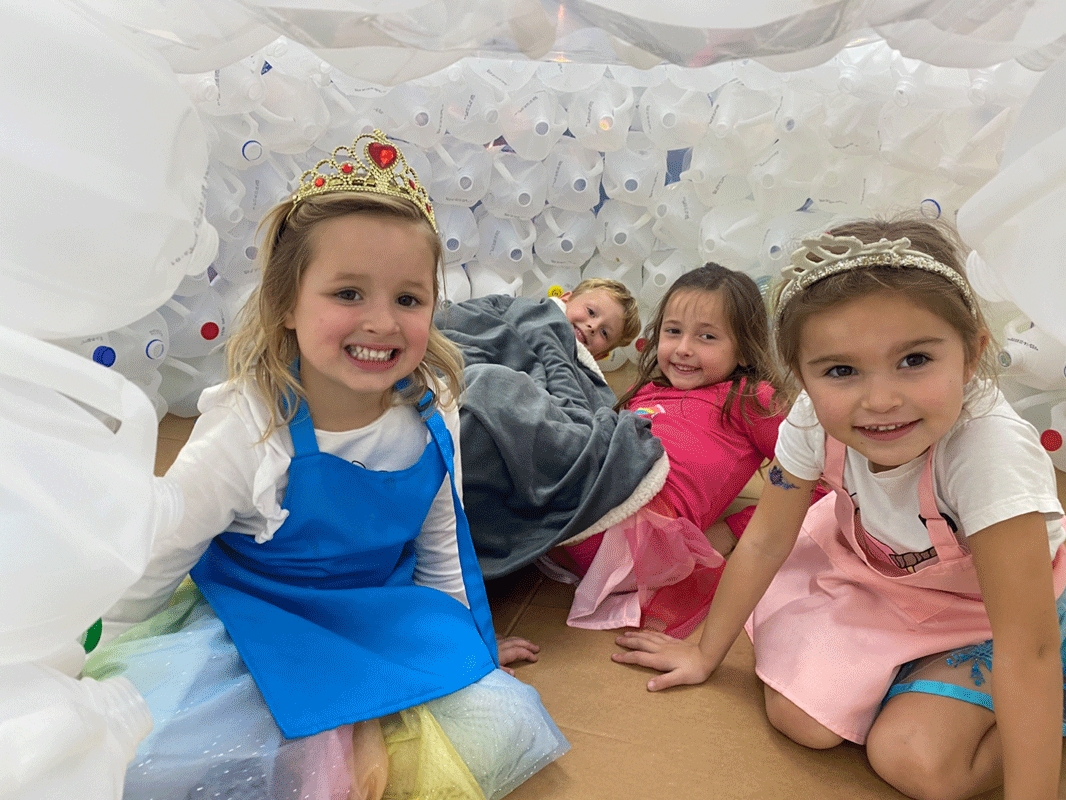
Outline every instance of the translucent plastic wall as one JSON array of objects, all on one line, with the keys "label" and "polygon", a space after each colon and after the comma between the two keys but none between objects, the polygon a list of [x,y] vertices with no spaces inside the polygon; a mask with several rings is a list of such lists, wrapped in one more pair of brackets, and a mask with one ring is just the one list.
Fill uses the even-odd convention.
[{"label": "translucent plastic wall", "polygon": [[[256,225],[270,205],[293,190],[303,170],[364,131],[378,127],[397,139],[432,195],[445,246],[445,290],[452,301],[495,292],[539,297],[572,288],[581,278],[609,275],[630,285],[647,314],[677,274],[710,259],[749,272],[763,287],[773,282],[797,237],[843,217],[912,209],[955,221],[974,252],[969,271],[996,324],[1005,388],[1061,469],[1066,467],[1066,324],[1062,262],[1066,247],[1066,7],[1059,1],[812,2],[797,12],[770,0],[700,2],[488,0],[395,1],[258,3],[253,0],[1,0],[0,204],[0,455],[12,475],[0,496],[0,525],[13,532],[0,546],[3,651],[0,678],[0,745],[21,757],[13,797],[50,785],[61,796],[118,797],[123,766],[144,727],[143,712],[121,686],[80,681],[80,635],[139,574],[154,537],[172,526],[181,501],[152,476],[156,421],[166,412],[192,416],[200,390],[223,378],[221,348],[256,277]],[[61,721],[35,740],[32,722],[43,713]],[[636,355],[630,347],[602,363],[616,370]]]}]

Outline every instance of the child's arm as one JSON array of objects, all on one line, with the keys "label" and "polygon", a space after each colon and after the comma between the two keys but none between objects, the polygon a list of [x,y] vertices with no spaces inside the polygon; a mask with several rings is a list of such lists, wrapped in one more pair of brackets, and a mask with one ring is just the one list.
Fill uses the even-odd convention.
[{"label": "child's arm", "polygon": [[[753,410],[748,410],[747,429],[748,437],[752,444],[763,456],[768,461],[772,461],[775,457],[777,440],[780,427],[785,420],[786,414],[769,412],[761,414]],[[773,390],[768,384],[761,384],[756,395],[766,409],[773,409]]]},{"label": "child's arm", "polygon": [[[774,461],[779,428],[785,418],[783,414],[761,413],[748,407],[746,416],[736,409],[732,414],[735,422],[745,434],[753,449],[762,455],[766,463]],[[755,503],[726,516],[722,521],[735,541],[739,539],[746,529],[753,515]],[[767,384],[761,384],[757,393],[758,399],[766,409],[772,408],[772,388]]]},{"label": "child's arm", "polygon": [[1046,526],[1043,515],[1033,512],[995,524],[967,537],[993,632],[994,650],[992,690],[1003,755],[1005,799],[1056,798],[1061,757],[1063,697],[1059,631]]},{"label": "child's arm", "polygon": [[660,633],[641,631],[620,635],[615,641],[631,650],[611,656],[616,662],[638,664],[668,673],[648,681],[648,690],[656,691],[680,684],[703,682],[717,668],[776,573],[791,551],[807,511],[816,482],[799,479],[782,469],[775,459],[770,468],[770,478],[763,490],[751,521],[728,561],[712,602],[699,643],[678,640]]},{"label": "child's arm", "polygon": [[166,479],[176,484],[183,498],[181,519],[175,528],[162,534],[153,545],[151,557],[143,575],[103,617],[104,629],[102,640],[108,641],[135,624],[155,614],[162,608],[217,534],[227,530],[238,512],[252,511],[253,484],[263,451],[252,444],[259,435],[242,418],[223,408],[212,408],[197,419],[192,433],[166,474]]}]

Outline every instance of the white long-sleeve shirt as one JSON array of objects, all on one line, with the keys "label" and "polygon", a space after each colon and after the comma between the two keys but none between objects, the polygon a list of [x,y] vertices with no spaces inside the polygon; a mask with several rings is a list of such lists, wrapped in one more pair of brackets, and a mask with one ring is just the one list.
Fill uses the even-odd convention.
[{"label": "white long-sleeve shirt", "polygon": [[[269,421],[270,409],[256,390],[225,384],[205,390],[198,403],[201,413],[188,440],[166,475],[180,486],[185,499],[183,519],[173,532],[157,540],[144,575],[104,617],[104,640],[110,639],[159,610],[218,533],[229,531],[248,535],[261,544],[269,541],[288,516],[281,505],[288,482],[288,466],[294,452],[288,427],[280,428],[264,441],[259,441]],[[431,440],[428,428],[411,405],[396,405],[366,427],[344,432],[315,431],[320,450],[376,471],[404,470],[416,463]],[[449,482],[445,478],[416,541],[415,583],[440,589],[467,604],[456,539],[456,521]],[[441,412],[455,446],[456,485],[461,497],[461,461],[459,457],[459,416],[456,408]]]}]

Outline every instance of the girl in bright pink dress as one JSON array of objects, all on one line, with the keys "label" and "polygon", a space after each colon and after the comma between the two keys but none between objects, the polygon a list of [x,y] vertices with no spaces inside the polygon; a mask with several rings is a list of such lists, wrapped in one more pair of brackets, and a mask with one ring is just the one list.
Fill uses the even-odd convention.
[{"label": "girl in bright pink dress", "polygon": [[743,530],[753,509],[745,509],[719,520],[763,462],[773,456],[781,416],[770,412],[771,389],[767,381],[768,320],[757,284],[748,276],[711,263],[680,276],[662,298],[653,321],[646,328],[647,343],[641,354],[638,379],[615,407],[650,417],[653,433],[661,439],[670,461],[670,471],[660,491],[631,516],[581,540],[569,540],[555,559],[581,577],[567,624],[599,629],[642,625],[684,637],[703,619],[728,554]]}]

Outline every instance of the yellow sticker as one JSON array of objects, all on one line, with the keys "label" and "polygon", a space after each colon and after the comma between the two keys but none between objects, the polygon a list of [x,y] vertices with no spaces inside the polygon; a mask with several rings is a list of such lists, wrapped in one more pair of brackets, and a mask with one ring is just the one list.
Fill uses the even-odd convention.
[{"label": "yellow sticker", "polygon": [[548,290],[548,297],[560,297],[566,292],[561,286],[557,285],[552,285]]}]

